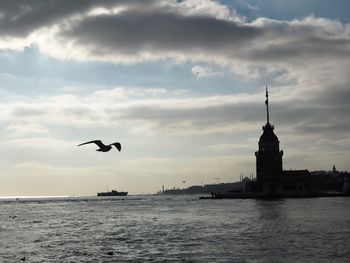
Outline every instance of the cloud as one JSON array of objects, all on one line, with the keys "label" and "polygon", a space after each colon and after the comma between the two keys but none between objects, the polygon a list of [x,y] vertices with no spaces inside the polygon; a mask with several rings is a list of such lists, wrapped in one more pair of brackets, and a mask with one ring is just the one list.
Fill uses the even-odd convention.
[{"label": "cloud", "polygon": [[[221,48],[226,49],[229,44],[232,48],[241,43],[242,38],[254,37],[254,34],[258,34],[254,27],[246,27],[233,22],[214,18],[209,16],[187,16],[174,12],[169,13],[161,12],[138,13],[133,10],[127,10],[117,15],[108,15],[93,17],[89,17],[83,20],[78,21],[71,26],[62,30],[57,36],[61,43],[65,43],[70,42],[75,50],[74,53],[82,59],[88,59],[126,63],[138,62],[148,60],[164,59],[166,57],[178,60],[192,58],[202,59],[205,54],[209,51],[217,51]],[[129,17],[135,17],[131,22]],[[209,36],[217,36],[214,38]]]},{"label": "cloud", "polygon": [[140,5],[145,6],[157,1],[149,0],[140,1],[128,0],[130,1],[122,0],[113,1],[109,0],[90,0],[92,1],[77,0],[73,2],[69,2],[57,0],[48,1],[44,0],[30,1],[14,0],[12,1],[1,1],[0,6],[1,13],[0,18],[0,34],[6,37],[24,37],[37,30],[44,27],[49,27],[60,23],[67,19],[74,17],[83,15],[94,9],[101,7],[105,9],[111,9],[114,7],[121,7],[126,4],[130,7],[133,6]]},{"label": "cloud", "polygon": [[190,0],[178,2],[174,1],[74,1],[74,3],[58,1],[36,1],[23,3],[19,0],[1,3],[4,14],[1,18],[3,27],[0,32],[4,36],[0,42],[1,48],[24,47],[35,43],[41,51],[62,59],[93,60],[120,63],[133,63],[170,58],[180,61],[210,62],[228,68],[247,77],[258,77],[269,72],[284,70],[292,73],[298,68],[321,63],[336,59],[343,62],[350,52],[349,41],[349,25],[344,25],[338,21],[310,16],[300,20],[285,21],[262,18],[247,22],[232,9],[213,1],[202,1]]},{"label": "cloud", "polygon": [[174,8],[178,9],[181,14],[193,16],[206,16],[229,21],[244,22],[244,17],[239,15],[234,9],[229,9],[227,6],[214,1],[208,0],[186,0],[177,3],[177,5],[174,5]]},{"label": "cloud", "polygon": [[248,2],[247,6],[250,10],[255,11],[259,10],[261,9],[257,6],[250,5]]},{"label": "cloud", "polygon": [[212,77],[216,77],[223,76],[223,73],[221,72],[217,72],[213,71],[209,68],[208,67],[204,67],[197,65],[193,67],[191,71],[195,75],[199,78]]},{"label": "cloud", "polygon": [[[223,96],[191,97],[187,94],[172,92],[162,89],[128,89],[119,87],[109,90],[99,90],[84,96],[67,94],[37,97],[26,103],[4,103],[0,104],[2,110],[1,120],[8,123],[11,128],[7,130],[12,133],[16,131],[22,136],[18,129],[22,127],[19,123],[23,123],[23,128],[27,125],[27,129],[42,128],[46,125],[82,127],[112,127],[127,123],[131,127],[135,125],[155,126],[169,129],[173,126],[178,126],[173,130],[178,132],[181,128],[198,130],[204,127],[222,123],[224,127],[229,120],[236,121],[242,120],[244,115],[229,113],[246,109],[252,112],[255,108],[252,103],[257,96]],[[247,112],[245,118],[252,114]]]},{"label": "cloud", "polygon": [[13,122],[5,128],[6,133],[11,137],[38,136],[45,136],[49,135],[49,129],[43,126],[42,124],[38,123],[17,122]]},{"label": "cloud", "polygon": [[[223,30],[214,29],[231,22],[242,21],[236,13],[225,6],[212,1],[198,1],[189,0],[181,2],[169,1],[77,1],[73,3],[68,3],[60,1],[38,1],[33,4],[32,2],[23,4],[19,1],[14,1],[10,4],[3,4],[4,15],[2,19],[3,28],[0,32],[4,37],[0,44],[4,48],[13,46],[20,47],[20,41],[25,46],[32,42],[38,45],[41,51],[63,58],[69,53],[71,58],[84,59],[110,60],[103,54],[110,53],[112,61],[123,61],[136,60],[159,57],[152,53],[157,49],[167,51],[172,50],[164,47],[173,42],[174,46],[181,43],[180,39],[191,37],[193,40],[188,39],[193,43],[196,37],[203,33],[203,29],[210,30],[206,34],[212,33],[216,34]],[[120,12],[90,12],[96,9],[108,10],[119,7]],[[214,23],[211,30],[207,27],[210,23]],[[190,35],[198,30],[199,35]],[[96,42],[96,37],[100,38],[101,43]],[[85,39],[89,41],[81,45]],[[78,32],[82,37],[77,37]],[[15,19],[16,23],[10,23]],[[8,24],[12,26],[5,27]]]},{"label": "cloud", "polygon": [[[138,90],[119,87],[108,90],[101,90],[84,95],[58,95],[46,97],[41,96],[26,103],[4,103],[0,104],[3,113],[1,117],[3,122],[7,123],[9,128],[4,131],[11,137],[20,137],[41,132],[49,136],[56,132],[51,128],[60,129],[67,127],[78,129],[92,129],[96,127],[108,129],[122,129],[136,135],[151,136],[201,136],[225,134],[238,134],[246,132],[257,131],[257,127],[265,121],[265,110],[263,88],[259,94],[220,95],[196,96],[189,94],[185,94],[174,96],[175,92],[171,92],[164,89]],[[326,104],[328,93],[314,98],[299,99],[284,97],[285,89],[270,88],[271,98],[271,120],[286,134],[305,134],[325,136],[333,132],[340,138],[344,137],[348,128],[350,108],[344,98],[343,89],[340,89],[340,94],[333,99],[336,103]]]},{"label": "cloud", "polygon": [[[88,4],[79,1],[68,11],[69,2],[60,3],[52,2],[59,11],[50,17],[51,4],[45,19],[49,22],[40,24],[39,20],[20,30],[22,22],[18,22],[16,26],[2,31],[3,37],[0,41],[0,48],[18,48],[35,43],[40,51],[61,59],[89,60],[118,63],[140,63],[157,60],[189,61],[194,64],[192,71],[199,77],[212,77],[221,75],[220,71],[213,71],[204,64],[209,63],[217,68],[222,67],[246,78],[258,80],[271,75],[275,85],[279,86],[289,100],[301,98],[309,99],[312,104],[322,101],[327,104],[331,101],[335,102],[335,98],[344,105],[342,94],[346,93],[350,80],[346,70],[350,67],[348,58],[350,54],[350,25],[334,20],[310,16],[303,19],[288,21],[259,18],[248,23],[232,10],[225,6],[212,1],[189,1],[170,1],[92,1]],[[107,101],[119,100],[116,93]],[[19,2],[14,0],[13,4],[18,10]],[[36,12],[43,12],[39,7]],[[11,15],[2,19],[10,19]],[[28,11],[31,16],[34,11]],[[19,16],[19,21],[25,20]],[[36,10],[36,5],[31,8]]]},{"label": "cloud", "polygon": [[35,117],[39,117],[44,115],[47,113],[41,106],[37,105],[31,105],[21,104],[17,104],[13,109],[11,113],[11,115],[15,118],[20,118]]}]

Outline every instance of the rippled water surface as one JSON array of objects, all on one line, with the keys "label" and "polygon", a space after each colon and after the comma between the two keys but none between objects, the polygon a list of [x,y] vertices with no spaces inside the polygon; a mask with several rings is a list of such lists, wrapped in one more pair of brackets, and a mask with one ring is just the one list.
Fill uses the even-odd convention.
[{"label": "rippled water surface", "polygon": [[21,258],[25,257],[26,262],[350,262],[350,198],[326,198],[263,200],[199,200],[197,196],[130,196],[121,198],[72,198],[0,200],[0,262],[22,262]]}]

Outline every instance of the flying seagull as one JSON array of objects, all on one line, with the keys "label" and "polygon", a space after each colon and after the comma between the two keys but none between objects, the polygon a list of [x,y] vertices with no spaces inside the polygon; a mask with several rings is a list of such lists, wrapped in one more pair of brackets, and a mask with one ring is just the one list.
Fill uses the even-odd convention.
[{"label": "flying seagull", "polygon": [[95,143],[100,148],[95,151],[106,152],[107,152],[111,150],[113,145],[119,150],[117,151],[121,151],[121,144],[118,142],[113,143],[108,145],[103,144],[101,140],[93,140],[88,142],[82,143],[76,146],[86,145],[85,144]]}]

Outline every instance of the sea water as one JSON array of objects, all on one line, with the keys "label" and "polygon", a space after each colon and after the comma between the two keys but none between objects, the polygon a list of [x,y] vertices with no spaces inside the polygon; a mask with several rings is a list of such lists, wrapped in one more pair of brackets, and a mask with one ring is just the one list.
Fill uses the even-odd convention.
[{"label": "sea water", "polygon": [[263,200],[245,200],[233,199],[211,200],[199,200],[198,196],[191,196],[135,196],[103,198],[92,197],[58,198],[0,199],[0,262],[23,262],[25,256],[25,262],[294,262],[350,262],[350,197],[324,198]]}]

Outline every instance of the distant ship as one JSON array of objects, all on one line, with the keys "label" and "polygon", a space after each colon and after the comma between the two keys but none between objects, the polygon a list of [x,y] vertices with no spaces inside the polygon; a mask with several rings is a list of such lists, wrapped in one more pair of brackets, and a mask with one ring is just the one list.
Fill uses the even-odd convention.
[{"label": "distant ship", "polygon": [[127,192],[125,192],[121,191],[121,192],[114,190],[110,191],[104,192],[99,192],[98,191],[97,196],[125,196],[129,193]]}]

